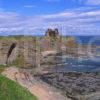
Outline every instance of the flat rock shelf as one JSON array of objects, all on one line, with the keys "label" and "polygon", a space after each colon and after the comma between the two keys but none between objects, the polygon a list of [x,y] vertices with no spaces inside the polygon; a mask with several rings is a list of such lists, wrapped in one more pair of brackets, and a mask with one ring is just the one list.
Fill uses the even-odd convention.
[{"label": "flat rock shelf", "polygon": [[39,78],[48,83],[51,85],[55,86],[57,88],[62,90],[64,94],[71,98],[73,99],[71,100],[100,100],[100,73],[96,72],[95,73],[85,72],[62,72],[56,73],[57,72],[53,73],[46,73],[38,76]]}]

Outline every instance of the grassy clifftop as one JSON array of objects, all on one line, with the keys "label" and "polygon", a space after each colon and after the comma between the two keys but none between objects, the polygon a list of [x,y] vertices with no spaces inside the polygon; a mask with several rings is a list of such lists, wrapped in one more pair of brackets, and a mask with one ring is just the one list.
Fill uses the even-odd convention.
[{"label": "grassy clifftop", "polygon": [[25,89],[16,83],[8,79],[1,75],[0,76],[0,100],[36,100],[38,99]]},{"label": "grassy clifftop", "polygon": [[21,40],[25,39],[29,40],[33,38],[37,38],[36,37],[30,36],[16,35],[14,36],[0,36],[0,41],[1,39],[4,40]]}]

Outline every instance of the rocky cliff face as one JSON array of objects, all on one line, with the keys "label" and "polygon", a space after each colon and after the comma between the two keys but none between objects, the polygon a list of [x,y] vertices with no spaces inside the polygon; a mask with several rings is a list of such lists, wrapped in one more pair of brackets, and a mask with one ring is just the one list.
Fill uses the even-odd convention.
[{"label": "rocky cliff face", "polygon": [[[22,37],[18,36],[4,37],[1,38],[0,36],[0,65],[13,65],[21,67],[35,67],[40,66],[40,65],[42,62],[44,58],[42,56],[42,52],[49,51],[56,51],[57,53],[62,52],[68,53],[67,52],[69,48],[70,53],[75,47],[76,49],[75,40],[69,38],[69,39],[68,41],[67,37],[61,37],[58,31],[58,29],[52,30],[53,29],[48,29],[46,33],[45,37],[28,37],[20,36]],[[64,49],[64,50],[62,49],[63,47]],[[74,51],[76,52],[75,49]]]},{"label": "rocky cliff face", "polygon": [[53,38],[49,37],[51,38],[43,37],[42,39],[34,37],[23,37],[19,39],[14,38],[10,37],[5,37],[1,39],[0,40],[0,65],[13,65],[21,67],[35,67],[40,66],[41,60],[42,62],[41,52],[52,50],[58,50],[60,43],[60,39],[56,39],[50,40]]},{"label": "rocky cliff face", "polygon": [[[15,65],[23,67],[32,67],[37,65],[36,62],[37,64],[36,57],[36,39],[32,38],[28,38],[27,40],[27,38],[19,39],[13,39],[9,38],[9,39],[2,38],[1,40],[0,38],[0,65],[12,64]],[[15,44],[17,45],[14,45]]]},{"label": "rocky cliff face", "polygon": [[[5,40],[1,39],[0,42],[0,64],[1,64],[5,65],[7,62],[7,58],[8,52],[10,48],[10,46],[14,43],[16,42],[12,40],[7,40],[3,39]],[[11,55],[10,54],[11,58],[10,56],[9,61],[11,61],[13,59],[13,61],[16,57],[17,53],[15,47],[14,49]],[[13,55],[13,58],[12,57]]]}]

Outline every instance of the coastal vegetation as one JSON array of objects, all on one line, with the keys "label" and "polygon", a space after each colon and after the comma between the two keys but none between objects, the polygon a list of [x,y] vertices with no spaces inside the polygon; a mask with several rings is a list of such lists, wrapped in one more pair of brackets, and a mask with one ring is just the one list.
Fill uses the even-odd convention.
[{"label": "coastal vegetation", "polygon": [[8,80],[10,79],[3,77],[5,76],[0,75],[0,100],[37,100],[37,98],[29,92],[28,93],[27,89],[24,88],[17,83],[16,83],[11,80]]},{"label": "coastal vegetation", "polygon": [[3,72],[6,67],[5,65],[0,65],[0,73]]}]

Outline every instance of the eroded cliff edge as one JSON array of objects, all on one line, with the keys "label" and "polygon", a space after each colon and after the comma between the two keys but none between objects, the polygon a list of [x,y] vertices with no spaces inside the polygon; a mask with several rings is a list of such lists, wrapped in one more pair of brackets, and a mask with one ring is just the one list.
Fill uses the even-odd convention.
[{"label": "eroded cliff edge", "polygon": [[0,65],[4,65],[8,64],[7,65],[11,64],[23,67],[32,67],[36,66],[36,39],[32,37],[28,37],[16,38],[8,37],[4,37],[0,39]]}]

